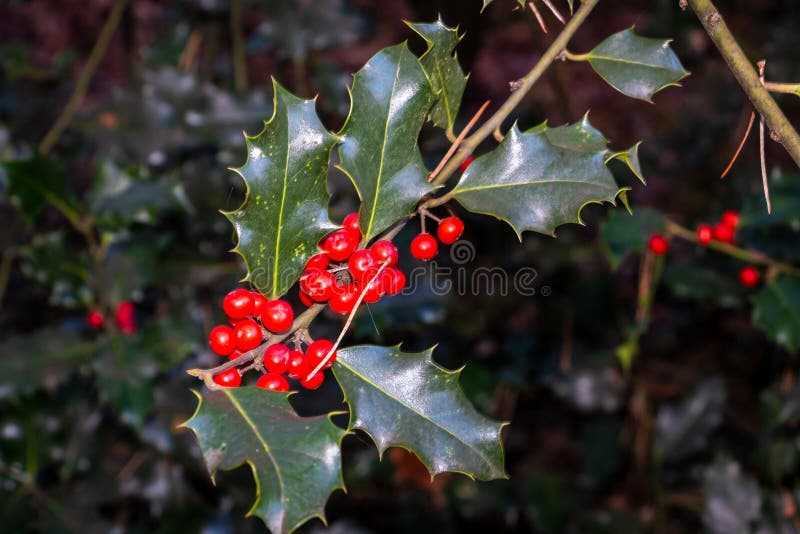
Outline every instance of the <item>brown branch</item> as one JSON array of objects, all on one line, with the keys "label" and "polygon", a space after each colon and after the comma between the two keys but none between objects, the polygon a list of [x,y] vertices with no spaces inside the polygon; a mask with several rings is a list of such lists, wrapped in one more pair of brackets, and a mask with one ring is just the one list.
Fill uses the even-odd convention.
[{"label": "brown branch", "polygon": [[769,91],[761,82],[757,73],[749,59],[747,58],[714,4],[709,0],[688,0],[688,4],[696,14],[711,39],[715,44],[742,88],[755,107],[764,119],[769,129],[777,135],[779,141],[790,155],[796,164],[800,167],[800,137],[772,97]]}]

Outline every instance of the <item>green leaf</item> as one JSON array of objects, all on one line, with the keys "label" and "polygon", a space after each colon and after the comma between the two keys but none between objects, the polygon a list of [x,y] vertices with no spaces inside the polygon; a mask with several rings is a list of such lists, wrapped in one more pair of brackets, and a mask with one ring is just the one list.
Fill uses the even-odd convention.
[{"label": "green leaf", "polygon": [[506,477],[500,432],[504,424],[491,421],[476,412],[459,386],[460,371],[450,371],[436,365],[431,359],[432,349],[419,353],[403,353],[396,347],[364,346],[340,350],[333,370],[345,394],[345,400],[351,408],[350,427],[364,430],[372,437],[381,454],[391,445],[408,449],[418,456],[432,475],[447,471],[460,472],[472,477],[484,480]]},{"label": "green leaf", "polygon": [[639,141],[627,150],[615,152],[611,154],[607,157],[606,162],[616,159],[622,161],[641,182],[642,184],[646,185],[646,181],[642,172],[638,154],[638,151],[641,141]]},{"label": "green leaf", "polygon": [[635,34],[631,27],[607,38],[588,53],[577,57],[589,61],[596,72],[615,89],[628,96],[650,102],[654,94],[667,86],[678,85],[678,82],[689,74],[683,67],[678,58],[669,46],[670,40],[664,40],[641,37]]},{"label": "green leaf", "polygon": [[428,117],[434,124],[451,132],[459,109],[468,78],[463,72],[454,51],[461,39],[456,28],[447,27],[440,18],[434,23],[406,23],[424,39],[428,46],[426,51],[420,58],[420,62],[429,76],[432,88],[438,97]]},{"label": "green leaf", "polygon": [[580,210],[588,203],[615,202],[618,195],[627,188],[619,188],[606,165],[606,141],[602,134],[593,127],[586,116],[579,123],[550,129],[544,124],[522,133],[514,124],[498,148],[478,158],[469,166],[452,192],[454,198],[470,211],[492,215],[509,223],[521,239],[521,233],[527,230],[553,235],[556,227],[566,223],[581,223]]},{"label": "green leaf", "polygon": [[198,406],[194,415],[182,425],[194,431],[213,480],[218,469],[231,470],[246,462],[250,465],[256,482],[256,499],[249,513],[260,517],[274,534],[291,532],[313,516],[325,521],[324,508],[328,495],[337,489],[344,489],[341,471],[340,443],[346,432],[333,424],[328,416],[310,417],[299,417],[289,403],[287,394],[267,391],[253,386],[207,392],[203,395],[193,391],[198,397]]},{"label": "green leaf", "polygon": [[90,287],[91,269],[91,261],[87,253],[70,246],[63,232],[37,233],[30,243],[20,248],[20,269],[26,276],[47,288],[51,305],[74,309],[88,306],[92,299],[92,291]]},{"label": "green leaf", "polygon": [[238,242],[234,250],[244,258],[248,268],[247,279],[263,293],[273,298],[281,297],[299,277],[306,262],[317,250],[317,242],[334,227],[328,216],[327,206],[330,198],[326,186],[329,156],[337,139],[323,127],[314,109],[315,101],[298,99],[273,80],[274,98],[274,114],[257,136],[246,136],[248,155],[246,163],[235,171],[241,175],[247,186],[246,198],[240,209],[225,214],[234,226],[238,237]]},{"label": "green leaf", "polygon": [[0,162],[0,169],[8,181],[8,197],[17,205],[29,224],[34,224],[45,205],[49,203],[53,205],[67,217],[77,219],[76,201],[71,193],[67,191],[65,177],[62,169],[53,160],[40,156],[35,156],[29,159]]},{"label": "green leaf", "polygon": [[764,286],[755,297],[752,315],[753,322],[766,333],[772,341],[794,353],[800,350],[800,280],[792,277],[782,277]]},{"label": "green leaf", "polygon": [[623,260],[631,253],[644,251],[650,236],[663,230],[665,221],[663,214],[648,207],[637,208],[631,215],[621,210],[613,210],[601,224],[601,241],[604,250],[613,269],[617,269]]},{"label": "green leaf", "polygon": [[342,141],[339,145],[341,168],[351,179],[362,202],[359,219],[364,239],[368,241],[399,219],[411,213],[414,206],[432,187],[427,181],[428,172],[424,165],[418,146],[418,136],[435,96],[419,61],[409,50],[406,43],[384,49],[371,58],[365,66],[355,74],[351,92],[351,111],[341,131]]}]

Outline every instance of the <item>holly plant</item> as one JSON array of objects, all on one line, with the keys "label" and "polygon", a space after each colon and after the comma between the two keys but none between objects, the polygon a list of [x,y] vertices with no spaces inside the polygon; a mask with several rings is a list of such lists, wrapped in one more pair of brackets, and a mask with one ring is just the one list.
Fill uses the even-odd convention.
[{"label": "holly plant", "polygon": [[[529,73],[512,84],[514,92],[467,138],[478,114],[456,135],[461,97],[469,85],[454,51],[464,36],[441,21],[408,24],[428,45],[419,58],[403,43],[380,50],[352,77],[350,113],[340,131],[332,133],[316,114],[315,101],[296,97],[274,80],[274,111],[259,134],[245,137],[246,163],[235,170],[246,183],[246,199],[236,211],[224,213],[236,231],[235,252],[245,260],[247,287],[234,288],[221,303],[229,324],[217,325],[209,334],[210,347],[225,362],[213,368],[187,371],[204,383],[195,413],[184,425],[195,433],[210,474],[249,463],[256,483],[256,495],[251,510],[274,533],[290,532],[315,516],[325,521],[324,507],[331,492],[345,488],[341,466],[342,438],[358,429],[368,434],[381,454],[391,446],[412,451],[433,475],[455,471],[480,481],[506,477],[501,433],[506,422],[493,421],[476,411],[459,385],[460,370],[443,369],[434,359],[434,348],[412,353],[400,346],[343,345],[354,316],[371,303],[399,294],[408,284],[407,275],[397,267],[401,252],[392,240],[406,224],[420,225],[421,232],[411,242],[410,255],[425,262],[469,232],[453,207],[498,218],[520,237],[527,230],[554,237],[560,225],[581,222],[581,208],[591,203],[627,204],[628,187],[620,186],[608,166],[612,161],[621,162],[644,184],[637,145],[622,149],[609,149],[609,140],[591,124],[588,114],[569,125],[503,123],[549,65],[558,58],[589,62],[611,87],[631,97],[645,100],[688,75],[666,41],[639,36],[630,27],[610,36],[585,55],[569,53],[565,47],[596,3],[585,0]],[[313,417],[299,416],[289,401],[297,389],[316,389],[326,380],[338,383],[348,410],[344,429],[331,418],[339,412]],[[361,205],[338,225],[330,219],[327,181],[335,151],[337,168],[349,176]],[[417,139],[427,122],[453,145],[434,171],[427,167]],[[315,338],[315,322],[327,308],[344,319],[336,339]],[[499,141],[495,146],[479,145],[493,134]],[[299,297],[303,309],[291,306],[289,295]]]}]

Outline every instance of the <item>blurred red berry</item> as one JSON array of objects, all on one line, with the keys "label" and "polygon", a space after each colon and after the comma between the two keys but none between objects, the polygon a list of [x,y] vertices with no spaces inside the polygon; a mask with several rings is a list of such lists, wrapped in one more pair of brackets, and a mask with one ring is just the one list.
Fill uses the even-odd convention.
[{"label": "blurred red berry", "polygon": [[735,232],[733,228],[727,225],[719,223],[714,226],[713,231],[713,236],[715,240],[725,243],[734,243]]},{"label": "blurred red berry", "polygon": [[669,247],[668,241],[660,234],[653,234],[650,238],[648,242],[648,249],[654,254],[660,256],[666,254]]},{"label": "blurred red berry", "polygon": [[740,214],[736,211],[730,210],[724,212],[721,217],[720,222],[724,225],[729,227],[734,231],[738,228],[740,221]]},{"label": "blurred red berry", "polygon": [[96,329],[102,328],[104,324],[105,320],[104,316],[99,311],[95,310],[89,310],[86,315],[86,322],[89,327]]},{"label": "blurred red berry", "polygon": [[124,301],[119,304],[115,313],[115,322],[118,328],[122,333],[129,334],[133,334],[137,331],[137,327],[135,313],[135,305],[130,301]]},{"label": "blurred red berry", "polygon": [[702,224],[697,227],[697,235],[698,243],[702,245],[708,245],[712,241],[713,237],[713,229],[710,225],[706,224]]},{"label": "blurred red berry", "polygon": [[742,285],[748,288],[756,287],[759,284],[761,276],[758,270],[751,266],[745,266],[740,270],[739,274],[739,278]]}]

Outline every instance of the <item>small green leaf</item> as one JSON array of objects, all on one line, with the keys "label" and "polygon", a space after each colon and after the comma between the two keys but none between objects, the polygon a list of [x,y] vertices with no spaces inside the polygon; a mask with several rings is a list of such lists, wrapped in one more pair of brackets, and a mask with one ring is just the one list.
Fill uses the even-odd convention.
[{"label": "small green leaf", "polygon": [[431,82],[431,86],[438,97],[428,117],[436,125],[452,132],[453,127],[467,82],[467,77],[463,72],[454,51],[461,39],[456,28],[447,27],[440,18],[434,23],[406,23],[424,39],[428,46],[426,51],[420,58],[420,62],[427,73]]},{"label": "small green leaf", "polygon": [[504,466],[504,455],[500,435],[503,424],[491,421],[476,412],[459,386],[460,371],[449,371],[435,364],[431,359],[432,349],[419,353],[402,353],[398,347],[356,346],[339,351],[334,372],[345,394],[345,400],[351,408],[350,427],[364,430],[372,437],[381,454],[390,446],[407,448],[418,456],[432,475],[447,471],[460,472],[472,477],[484,480],[506,477]]},{"label": "small green leaf", "polygon": [[340,443],[346,432],[333,424],[328,416],[310,417],[299,417],[289,403],[287,394],[267,391],[253,386],[207,392],[201,396],[197,391],[198,406],[194,415],[182,425],[194,431],[213,480],[218,469],[231,470],[246,462],[250,465],[256,482],[256,499],[249,513],[261,518],[273,534],[290,533],[313,516],[325,521],[324,507],[330,493],[337,489],[344,489],[341,471]]},{"label": "small green leaf", "polygon": [[428,172],[424,165],[418,146],[419,133],[435,97],[429,81],[418,60],[409,50],[406,43],[384,49],[371,58],[365,66],[355,74],[351,92],[351,111],[341,131],[342,141],[339,148],[342,169],[352,181],[362,202],[359,219],[364,238],[367,242],[399,219],[411,213],[414,206],[432,187],[427,181]]},{"label": "small green leaf", "polygon": [[794,353],[800,351],[800,280],[792,277],[782,277],[764,286],[755,297],[752,315],[753,321],[759,328],[763,330],[772,341]]},{"label": "small green leaf", "polygon": [[665,220],[663,215],[658,211],[645,207],[635,209],[631,215],[621,210],[613,210],[601,224],[601,241],[612,268],[616,270],[628,254],[635,252],[643,252],[646,248],[649,237],[654,234],[663,231]]},{"label": "small green leaf", "polygon": [[675,85],[688,74],[669,45],[670,40],[662,40],[642,37],[635,34],[632,27],[610,36],[588,53],[578,57],[588,60],[596,72],[610,85],[627,96],[650,102],[654,94],[668,86]]},{"label": "small green leaf", "polygon": [[29,224],[34,224],[45,205],[49,203],[53,205],[67,217],[77,219],[77,203],[73,196],[66,188],[66,182],[63,170],[51,159],[39,156],[35,156],[29,159],[0,162],[0,175],[4,174],[8,182],[8,197],[17,205]]},{"label": "small green leaf", "polygon": [[318,241],[335,226],[328,217],[327,206],[330,198],[326,187],[329,156],[337,139],[323,127],[314,109],[315,100],[301,100],[273,81],[274,97],[274,114],[259,135],[246,137],[248,156],[246,163],[235,171],[241,175],[247,185],[247,196],[240,209],[225,214],[234,226],[238,237],[238,242],[234,250],[244,258],[248,268],[247,279],[263,293],[273,298],[281,297],[299,277],[306,262],[316,252]]},{"label": "small green leaf", "polygon": [[469,166],[452,192],[454,198],[471,211],[492,215],[509,223],[518,235],[527,230],[553,235],[556,227],[566,223],[581,223],[580,210],[588,203],[615,202],[616,197],[626,188],[619,188],[606,165],[606,139],[584,117],[582,121],[572,125],[550,128],[543,124],[523,133],[514,125],[497,148],[478,158]]}]

